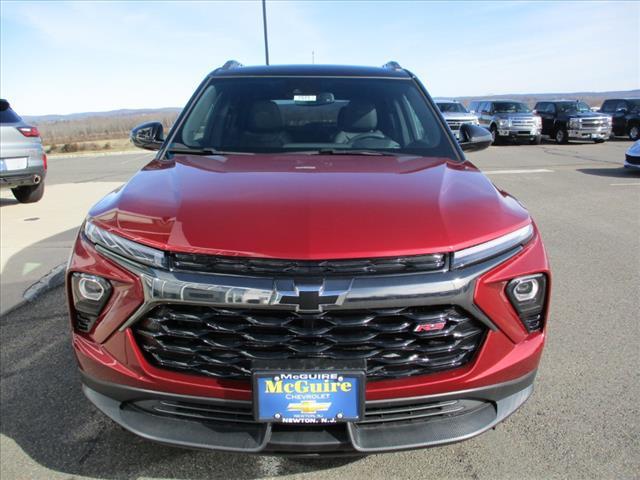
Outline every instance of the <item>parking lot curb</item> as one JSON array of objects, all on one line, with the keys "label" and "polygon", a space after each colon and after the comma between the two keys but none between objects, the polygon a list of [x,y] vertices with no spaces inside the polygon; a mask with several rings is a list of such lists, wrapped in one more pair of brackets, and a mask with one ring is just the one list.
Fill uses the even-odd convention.
[{"label": "parking lot curb", "polygon": [[132,154],[139,153],[145,153],[138,149],[128,149],[130,150],[108,151],[89,151],[80,153],[64,154],[47,154],[49,159],[62,159],[73,158],[92,157],[96,157],[118,155]]},{"label": "parking lot curb", "polygon": [[62,285],[64,282],[64,275],[66,264],[66,262],[55,267],[39,280],[25,290],[23,297],[26,301],[31,302],[35,300],[43,294],[48,291]]},{"label": "parking lot curb", "polygon": [[1,315],[5,316],[28,303],[31,303],[35,301],[47,292],[56,288],[64,284],[66,266],[66,262],[56,266],[40,279],[25,290],[23,294],[23,300],[12,307]]}]

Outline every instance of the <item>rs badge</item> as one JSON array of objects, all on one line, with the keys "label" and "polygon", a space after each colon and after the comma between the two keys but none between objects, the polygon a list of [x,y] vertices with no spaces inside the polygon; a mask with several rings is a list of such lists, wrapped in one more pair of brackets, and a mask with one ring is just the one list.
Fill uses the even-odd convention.
[{"label": "rs badge", "polygon": [[437,322],[420,324],[415,327],[414,332],[419,333],[427,332],[438,331],[442,330],[446,325],[446,321],[440,321],[442,322]]}]

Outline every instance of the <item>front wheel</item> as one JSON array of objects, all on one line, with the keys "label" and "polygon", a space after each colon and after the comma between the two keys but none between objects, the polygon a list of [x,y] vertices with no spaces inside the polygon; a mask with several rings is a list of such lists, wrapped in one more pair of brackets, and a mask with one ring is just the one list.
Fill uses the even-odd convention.
[{"label": "front wheel", "polygon": [[497,127],[494,125],[493,124],[490,128],[490,132],[492,137],[492,144],[497,144],[499,140],[499,136],[497,131]]},{"label": "front wheel", "polygon": [[605,139],[596,139],[595,138],[594,143],[598,144],[599,143],[604,143],[605,141]]},{"label": "front wheel", "polygon": [[568,134],[565,128],[564,127],[560,127],[556,129],[555,133],[555,137],[556,143],[560,144],[564,144],[568,143]]},{"label": "front wheel", "polygon": [[541,135],[539,135],[532,139],[531,139],[529,143],[532,145],[540,145],[541,143],[542,138]]},{"label": "front wheel", "polygon": [[32,185],[16,187],[12,189],[12,192],[17,201],[21,203],[34,203],[39,201],[43,196],[45,187],[44,186],[44,181],[36,185]]},{"label": "front wheel", "polygon": [[638,125],[632,125],[629,129],[628,134],[629,138],[633,141],[636,141],[640,139],[640,126]]}]

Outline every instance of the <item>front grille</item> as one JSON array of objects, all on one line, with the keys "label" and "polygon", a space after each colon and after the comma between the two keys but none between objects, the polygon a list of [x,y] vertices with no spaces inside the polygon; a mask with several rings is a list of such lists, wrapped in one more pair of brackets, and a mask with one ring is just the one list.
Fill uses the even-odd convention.
[{"label": "front grille", "polygon": [[181,253],[172,253],[170,257],[171,267],[177,270],[227,274],[286,276],[290,277],[314,275],[344,275],[357,276],[361,275],[427,272],[442,270],[446,265],[447,258],[445,254],[435,254],[395,257],[389,257],[358,259],[313,261],[239,257]]},{"label": "front grille", "polygon": [[522,119],[514,118],[516,119],[512,119],[512,127],[517,129],[520,128],[526,128],[530,129],[534,127],[536,122],[532,119]]},{"label": "front grille", "polygon": [[187,402],[175,400],[141,400],[135,402],[135,406],[144,410],[154,413],[171,417],[185,419],[231,423],[254,423],[254,417],[251,402],[221,402],[218,404],[211,404]]},{"label": "front grille", "polygon": [[[282,361],[285,366],[289,360],[321,358],[339,361],[366,360],[366,371],[368,379],[382,379],[425,374],[459,367],[470,361],[481,344],[485,330],[484,326],[459,308],[450,306],[393,308],[372,310],[336,310],[315,314],[304,314],[291,311],[260,309],[228,309],[196,306],[164,305],[155,308],[134,326],[134,334],[146,358],[154,365],[186,373],[233,379],[246,379],[250,376],[252,360]],[[421,332],[415,332],[417,325],[422,325]]]},{"label": "front grille", "polygon": [[442,401],[421,402],[417,401],[412,403],[401,405],[387,404],[389,405],[376,406],[369,404],[366,406],[364,418],[359,423],[366,424],[408,421],[447,416],[459,415],[468,412],[486,404],[486,402],[475,400],[448,400]]},{"label": "front grille", "polygon": [[[486,405],[486,401],[465,399],[456,399],[441,401],[425,401],[415,400],[409,403],[399,402],[386,403],[376,402],[366,404],[364,415],[359,424],[375,424],[433,419],[440,417],[449,417],[464,414]],[[138,408],[154,414],[187,420],[204,422],[239,423],[245,424],[254,422],[252,402],[221,402],[212,404],[188,402],[176,400],[161,400],[151,399],[137,401],[132,404]]]},{"label": "front grille", "polygon": [[464,120],[446,119],[446,121],[451,130],[459,130],[460,128],[463,124],[475,124],[474,120]]},{"label": "front grille", "polygon": [[605,126],[607,122],[604,118],[582,118],[580,123],[583,128],[594,128],[602,126]]}]

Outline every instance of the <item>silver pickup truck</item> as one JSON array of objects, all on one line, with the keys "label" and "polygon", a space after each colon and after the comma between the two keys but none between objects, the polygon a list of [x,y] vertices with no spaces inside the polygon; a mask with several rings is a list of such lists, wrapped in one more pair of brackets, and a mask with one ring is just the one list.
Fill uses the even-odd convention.
[{"label": "silver pickup truck", "polygon": [[470,103],[469,110],[478,115],[480,125],[490,130],[495,143],[508,139],[527,141],[532,144],[540,144],[541,140],[541,119],[532,112],[532,111],[525,103],[513,100],[477,100]]},{"label": "silver pickup truck", "polygon": [[478,125],[478,117],[468,111],[461,103],[455,100],[445,99],[434,99],[445,120],[457,139],[460,140],[460,127],[464,124]]}]

